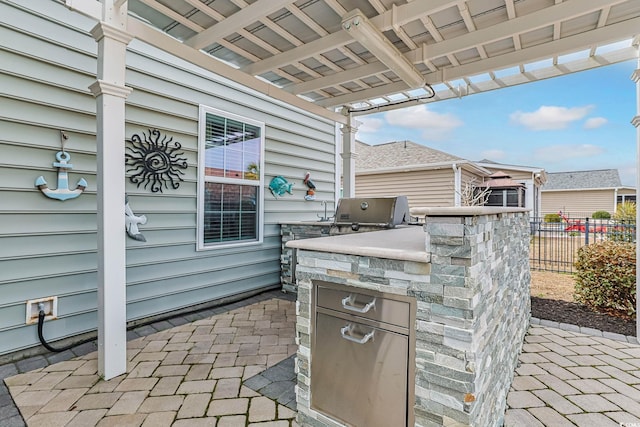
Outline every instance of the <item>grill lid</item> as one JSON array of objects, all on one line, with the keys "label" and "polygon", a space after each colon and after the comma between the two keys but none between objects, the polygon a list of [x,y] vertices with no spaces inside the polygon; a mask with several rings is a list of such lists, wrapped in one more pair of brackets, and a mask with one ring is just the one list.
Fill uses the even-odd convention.
[{"label": "grill lid", "polygon": [[406,196],[395,196],[393,197],[355,198],[345,198],[339,199],[334,220],[336,225],[349,225],[356,224],[361,225],[376,226],[384,228],[392,228],[404,222],[410,221],[408,201]]}]

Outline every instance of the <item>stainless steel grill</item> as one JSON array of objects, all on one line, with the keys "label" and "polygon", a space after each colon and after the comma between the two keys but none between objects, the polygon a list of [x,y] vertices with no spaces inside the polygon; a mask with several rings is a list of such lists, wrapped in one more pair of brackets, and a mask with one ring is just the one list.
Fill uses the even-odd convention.
[{"label": "stainless steel grill", "polygon": [[[343,198],[338,201],[334,222],[335,225],[343,228],[348,225],[352,231],[359,231],[361,226],[380,228],[393,228],[398,225],[410,221],[408,201],[406,196],[395,196],[393,197],[353,198]],[[341,230],[338,234],[343,234],[349,230]]]}]

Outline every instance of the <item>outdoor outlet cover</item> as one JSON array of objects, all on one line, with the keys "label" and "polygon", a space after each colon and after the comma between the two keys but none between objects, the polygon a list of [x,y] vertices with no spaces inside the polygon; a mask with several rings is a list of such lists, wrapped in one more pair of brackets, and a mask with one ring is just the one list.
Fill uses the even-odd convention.
[{"label": "outdoor outlet cover", "polygon": [[50,296],[52,297],[39,298],[41,299],[28,300],[26,303],[26,324],[36,324],[38,321],[40,306],[42,303],[45,314],[45,320],[53,320],[57,318],[57,314],[58,296]]}]

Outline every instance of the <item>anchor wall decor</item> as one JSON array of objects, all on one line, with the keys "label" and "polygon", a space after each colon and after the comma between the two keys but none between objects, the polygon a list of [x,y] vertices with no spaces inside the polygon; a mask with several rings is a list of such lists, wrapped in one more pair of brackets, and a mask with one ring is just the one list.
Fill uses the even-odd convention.
[{"label": "anchor wall decor", "polygon": [[145,190],[149,185],[152,192],[162,192],[163,187],[177,189],[184,174],[180,169],[186,169],[188,166],[186,158],[182,157],[183,152],[176,152],[181,148],[181,144],[177,141],[173,143],[173,147],[169,145],[174,139],[165,135],[160,139],[160,132],[156,129],[150,130],[148,134],[142,132],[142,139],[138,134],[134,134],[131,139],[131,147],[127,147],[126,160],[126,165],[131,166],[126,172],[135,172],[129,177],[130,181],[139,187],[143,182]]},{"label": "anchor wall decor", "polygon": [[58,168],[57,189],[53,190],[49,188],[46,181],[43,176],[39,176],[35,182],[35,186],[46,196],[50,198],[62,201],[78,197],[86,189],[87,185],[86,179],[82,178],[78,181],[75,189],[73,190],[69,189],[68,170],[72,169],[73,165],[68,163],[71,158],[69,154],[64,151],[64,142],[69,138],[65,133],[61,131],[61,140],[62,150],[56,154],[56,158],[57,162],[53,162],[53,166]]}]

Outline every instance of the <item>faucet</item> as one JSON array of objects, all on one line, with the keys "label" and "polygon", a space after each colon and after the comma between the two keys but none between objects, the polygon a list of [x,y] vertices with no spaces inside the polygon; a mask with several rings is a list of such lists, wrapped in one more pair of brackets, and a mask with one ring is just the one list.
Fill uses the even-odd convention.
[{"label": "faucet", "polygon": [[330,217],[327,216],[327,202],[328,201],[325,200],[321,201],[321,205],[325,206],[324,207],[324,216],[321,217],[321,216],[317,214],[317,215],[320,219],[321,222],[328,221],[330,220]]}]

